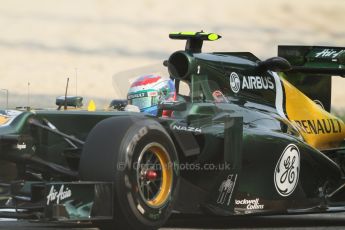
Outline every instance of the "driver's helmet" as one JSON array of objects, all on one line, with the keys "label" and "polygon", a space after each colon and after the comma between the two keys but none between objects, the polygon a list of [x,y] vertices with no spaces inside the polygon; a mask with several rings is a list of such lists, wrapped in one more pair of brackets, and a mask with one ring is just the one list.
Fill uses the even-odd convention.
[{"label": "driver's helmet", "polygon": [[140,112],[148,113],[153,115],[157,115],[158,107],[158,102],[169,101],[175,101],[175,87],[174,83],[171,79],[162,77],[158,75],[150,74],[152,75],[144,75],[137,78],[131,85],[128,92],[127,96],[128,104],[136,106],[140,109]]}]

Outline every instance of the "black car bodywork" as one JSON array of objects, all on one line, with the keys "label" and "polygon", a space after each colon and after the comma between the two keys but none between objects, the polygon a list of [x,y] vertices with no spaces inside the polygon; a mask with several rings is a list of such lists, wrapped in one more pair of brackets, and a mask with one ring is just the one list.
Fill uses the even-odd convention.
[{"label": "black car bodywork", "polygon": [[[159,111],[168,110],[174,111],[171,117],[153,116],[131,112],[44,111],[28,112],[17,112],[3,111],[4,122],[0,127],[0,177],[0,207],[4,209],[14,208],[16,212],[0,212],[0,216],[7,217],[46,220],[73,221],[119,222],[134,229],[143,228],[156,228],[163,224],[172,212],[184,214],[211,214],[224,216],[254,214],[273,214],[345,211],[344,149],[345,125],[341,120],[328,113],[330,109],[331,75],[345,76],[344,50],[340,48],[318,47],[279,47],[279,57],[262,61],[250,53],[201,53],[201,47],[204,40],[218,40],[219,35],[202,33],[171,33],[170,38],[187,40],[186,50],[173,53],[165,63],[179,95],[181,81],[187,83],[191,92],[187,95],[180,95],[177,102],[161,102]],[[154,153],[159,162],[171,163],[171,171],[164,169],[162,174],[150,168],[134,168],[133,163],[142,161],[143,150],[153,142],[168,154]],[[157,184],[159,188],[150,194],[148,185],[160,176],[163,181]],[[320,107],[310,99],[319,101],[324,108]],[[159,200],[155,195],[164,197]],[[156,199],[157,204],[151,203]]]}]

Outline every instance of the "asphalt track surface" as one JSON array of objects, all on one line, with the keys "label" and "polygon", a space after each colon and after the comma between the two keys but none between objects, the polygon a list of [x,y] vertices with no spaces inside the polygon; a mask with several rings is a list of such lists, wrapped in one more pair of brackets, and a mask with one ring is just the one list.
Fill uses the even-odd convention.
[{"label": "asphalt track surface", "polygon": [[[334,213],[330,214],[319,214],[297,215],[280,216],[258,217],[235,217],[227,219],[219,218],[212,218],[204,217],[202,218],[190,217],[186,220],[178,217],[173,217],[162,230],[195,230],[202,229],[206,230],[211,229],[220,229],[224,230],[237,229],[290,229],[345,229],[345,213]],[[91,225],[68,225],[39,223],[32,223],[24,221],[0,221],[0,229],[27,229],[31,230],[35,229],[40,230],[46,229],[53,230],[64,230],[68,229],[89,230],[98,230]]]}]

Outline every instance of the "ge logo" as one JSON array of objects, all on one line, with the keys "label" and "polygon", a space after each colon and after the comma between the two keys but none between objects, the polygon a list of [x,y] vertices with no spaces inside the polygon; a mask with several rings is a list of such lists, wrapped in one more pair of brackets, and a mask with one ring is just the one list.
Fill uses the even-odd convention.
[{"label": "ge logo", "polygon": [[276,189],[279,194],[284,197],[291,195],[294,191],[298,183],[299,178],[300,166],[300,154],[299,150],[297,146],[293,144],[289,144],[285,149],[280,157],[280,158],[276,165],[274,175],[274,181]]},{"label": "ge logo", "polygon": [[241,87],[241,84],[238,74],[234,72],[233,71],[230,75],[230,85],[231,89],[234,93],[238,93]]}]

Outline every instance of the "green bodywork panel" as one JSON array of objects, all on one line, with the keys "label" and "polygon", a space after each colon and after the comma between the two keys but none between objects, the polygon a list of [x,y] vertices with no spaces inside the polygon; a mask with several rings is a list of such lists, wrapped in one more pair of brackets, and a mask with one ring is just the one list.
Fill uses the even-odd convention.
[{"label": "green bodywork panel", "polygon": [[77,137],[82,140],[86,139],[87,135],[94,126],[100,121],[110,117],[117,116],[129,116],[133,113],[125,112],[112,112],[98,111],[94,112],[82,111],[39,111],[36,113],[38,118],[45,119],[54,124],[59,131],[64,132]]}]

